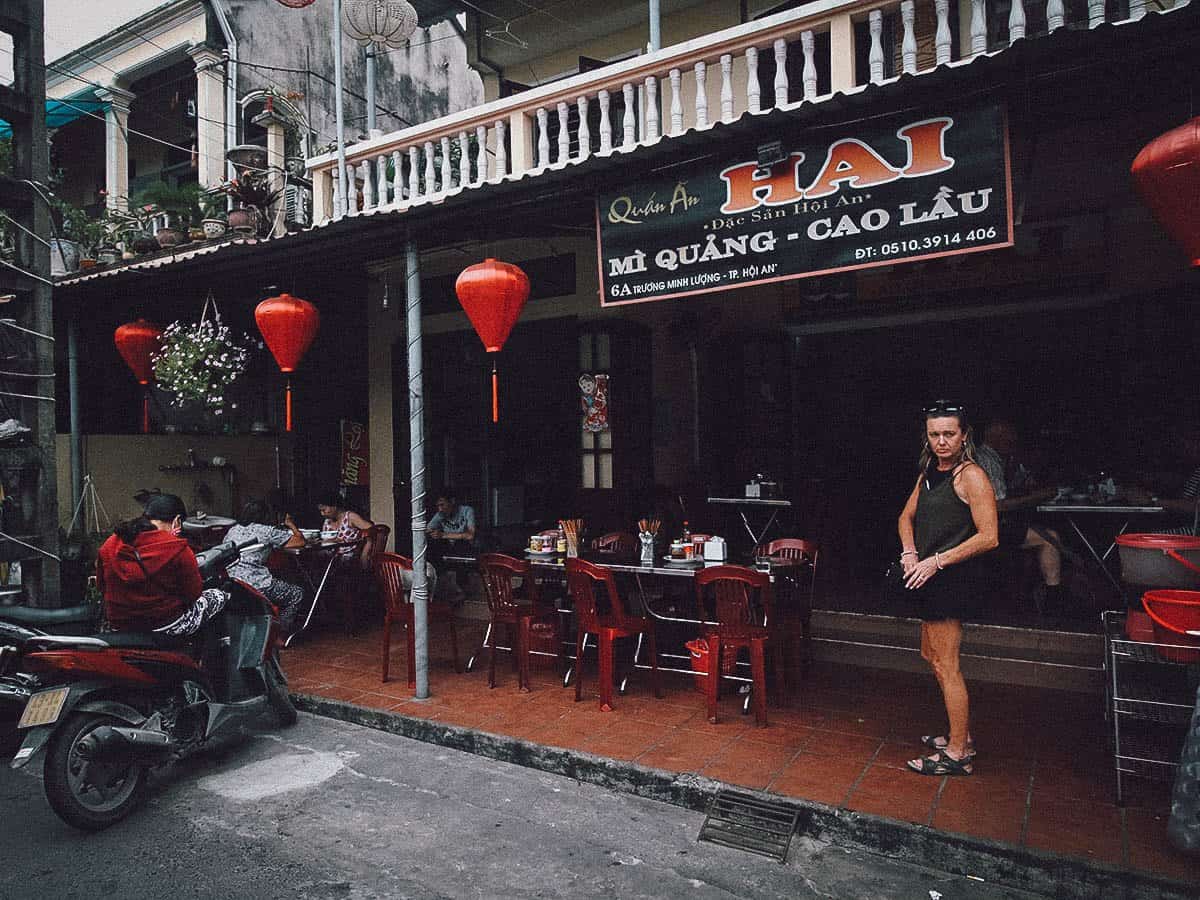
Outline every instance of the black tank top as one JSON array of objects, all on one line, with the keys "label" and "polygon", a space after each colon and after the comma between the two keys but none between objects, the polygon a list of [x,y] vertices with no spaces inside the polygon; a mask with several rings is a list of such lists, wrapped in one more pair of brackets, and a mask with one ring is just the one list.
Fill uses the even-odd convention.
[{"label": "black tank top", "polygon": [[954,489],[954,476],[965,467],[974,463],[967,462],[950,470],[937,471],[936,463],[932,463],[921,480],[914,523],[914,537],[919,557],[923,559],[956,546],[977,533],[969,505],[958,496]]}]

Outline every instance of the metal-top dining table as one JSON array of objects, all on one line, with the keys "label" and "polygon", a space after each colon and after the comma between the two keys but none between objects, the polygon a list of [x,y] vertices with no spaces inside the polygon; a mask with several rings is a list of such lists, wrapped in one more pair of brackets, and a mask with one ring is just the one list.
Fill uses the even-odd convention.
[{"label": "metal-top dining table", "polygon": [[[1123,595],[1121,584],[1109,565],[1109,560],[1116,546],[1115,538],[1125,533],[1134,519],[1143,516],[1157,517],[1166,512],[1162,506],[1119,503],[1058,502],[1039,505],[1035,508],[1039,514],[1061,516],[1066,520],[1100,570],[1110,582],[1119,595]],[[1121,523],[1109,540],[1108,547],[1102,553],[1080,524],[1081,518],[1106,518],[1110,517]]]},{"label": "metal-top dining table", "polygon": [[[297,635],[308,628],[317,608],[324,596],[324,591],[338,557],[353,559],[356,554],[342,552],[347,548],[361,548],[365,542],[365,537],[351,540],[325,540],[321,539],[307,542],[303,547],[285,548],[282,552],[294,561],[295,566],[311,592],[313,598],[302,625],[294,630],[283,645],[287,647]],[[312,566],[321,572],[319,581],[315,581],[309,567],[304,564],[310,560],[316,560],[324,565]]]},{"label": "metal-top dining table", "polygon": [[[642,608],[650,616],[660,622],[702,627],[717,624],[704,619],[682,616],[657,609],[646,589],[643,579],[656,578],[693,580],[697,572],[708,568],[731,564],[725,561],[702,560],[671,562],[665,560],[645,563],[629,555],[592,552],[581,555],[587,560],[607,567],[617,575],[632,576]],[[525,552],[524,556],[536,571],[547,573],[565,573],[565,555]],[[807,564],[803,560],[771,558],[769,572],[773,582],[782,574]],[[461,568],[477,566],[478,557],[471,554],[446,554],[433,562]],[[688,675],[694,674],[687,653],[670,653],[659,648],[658,657],[688,662],[688,668],[659,665],[659,670]],[[644,638],[639,634],[634,653],[634,668],[649,669],[649,664],[640,661]],[[483,644],[469,660],[465,669],[470,672],[480,651],[487,645],[491,630],[490,622]],[[726,675],[732,680],[750,682],[750,678],[739,675]],[[564,676],[564,686],[568,685],[574,671],[571,667]],[[558,613],[569,616],[574,610],[559,606]],[[625,676],[617,689],[623,694],[629,676]],[[496,649],[506,651],[512,649],[497,644]],[[567,657],[574,660],[573,652],[568,652]],[[543,656],[545,651],[530,651]],[[749,697],[744,708],[749,709]],[[573,651],[573,643],[566,642]]]}]

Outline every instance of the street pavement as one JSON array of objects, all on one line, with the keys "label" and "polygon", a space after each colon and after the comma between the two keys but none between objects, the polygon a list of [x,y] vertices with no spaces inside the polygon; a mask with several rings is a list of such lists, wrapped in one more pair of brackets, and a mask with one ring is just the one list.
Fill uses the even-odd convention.
[{"label": "street pavement", "polygon": [[544,773],[302,713],[299,725],[280,733],[263,732],[184,763],[162,778],[132,817],[105,832],[87,836],[61,823],[45,803],[39,771],[0,769],[0,898],[248,898],[547,898],[604,896],[622,898],[797,898],[939,900],[1027,900],[1031,895],[797,837],[785,866],[751,854],[695,841],[703,815]]}]

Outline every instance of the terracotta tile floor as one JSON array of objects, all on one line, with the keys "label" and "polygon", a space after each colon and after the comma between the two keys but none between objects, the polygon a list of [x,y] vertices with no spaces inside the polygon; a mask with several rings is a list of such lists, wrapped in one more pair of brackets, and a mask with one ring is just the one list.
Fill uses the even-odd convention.
[{"label": "terracotta tile floor", "polygon": [[[455,674],[441,628],[431,635],[431,700],[414,701],[408,688],[404,638],[393,641],[390,682],[380,683],[379,630],[364,630],[351,638],[337,631],[309,634],[283,654],[293,690],[554,746],[576,749],[674,772],[699,773],[722,781],[973,835],[1136,868],[1200,884],[1200,865],[1166,845],[1167,785],[1131,780],[1132,796],[1123,809],[1113,805],[1113,773],[1099,697],[989,684],[972,685],[973,729],[980,756],[970,779],[926,779],[903,770],[904,761],[919,752],[918,735],[943,731],[943,717],[932,677],[847,666],[816,665],[785,706],[768,705],[769,727],[755,729],[752,716],[741,716],[739,698],[724,697],[718,725],[706,722],[703,697],[688,676],[663,673],[664,699],[654,698],[646,671],[635,673],[612,713],[599,711],[594,658],[584,668],[584,701],[578,704],[549,666],[533,669],[533,691],[521,694],[507,653],[498,658],[496,689],[488,690],[485,656],[471,673]],[[459,629],[463,663],[482,638],[483,623],[468,621]]]}]

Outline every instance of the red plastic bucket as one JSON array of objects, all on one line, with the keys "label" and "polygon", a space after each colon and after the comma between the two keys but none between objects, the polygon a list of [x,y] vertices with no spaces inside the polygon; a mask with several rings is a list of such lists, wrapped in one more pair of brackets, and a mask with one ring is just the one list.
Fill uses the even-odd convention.
[{"label": "red plastic bucket", "polygon": [[1127,583],[1165,589],[1200,589],[1200,536],[1140,533],[1119,535],[1115,539],[1120,554],[1122,578]]},{"label": "red plastic bucket", "polygon": [[1143,596],[1143,604],[1154,625],[1155,643],[1174,645],[1169,647],[1157,647],[1157,653],[1166,660],[1182,663],[1200,662],[1200,591],[1164,590],[1147,591]]},{"label": "red plastic bucket", "polygon": [[[696,689],[702,693],[707,691],[707,679],[709,671],[709,647],[706,639],[698,638],[686,643],[686,647],[689,652],[690,664],[693,672]],[[722,672],[726,675],[733,674],[736,664],[736,652],[727,648],[723,653]]]}]

